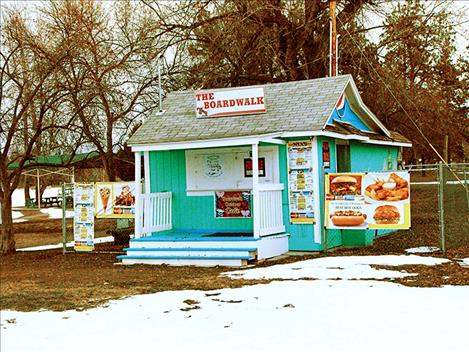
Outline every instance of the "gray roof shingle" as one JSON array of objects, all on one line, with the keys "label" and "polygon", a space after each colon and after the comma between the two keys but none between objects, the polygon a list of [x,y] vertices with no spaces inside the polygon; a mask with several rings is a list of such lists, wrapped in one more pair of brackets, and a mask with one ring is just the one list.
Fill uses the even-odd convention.
[{"label": "gray roof shingle", "polygon": [[162,114],[152,114],[128,141],[129,145],[142,145],[234,137],[269,134],[279,132],[313,131],[322,130],[341,93],[343,92],[348,81],[352,79],[351,74],[317,79],[261,85],[256,87],[263,87],[267,112],[260,114],[205,118],[197,118],[195,111],[195,91],[180,91],[172,92],[165,98],[163,106],[166,111]]}]

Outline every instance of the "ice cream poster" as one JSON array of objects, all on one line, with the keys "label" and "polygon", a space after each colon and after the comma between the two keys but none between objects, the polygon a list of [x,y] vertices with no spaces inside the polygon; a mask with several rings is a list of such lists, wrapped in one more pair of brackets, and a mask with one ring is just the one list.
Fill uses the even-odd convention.
[{"label": "ice cream poster", "polygon": [[251,218],[251,199],[249,191],[216,191],[215,194],[215,218]]},{"label": "ice cream poster", "polygon": [[94,248],[94,193],[95,189],[94,184],[85,184],[87,183],[79,184],[78,183],[74,185],[74,249],[77,251],[92,251]]},{"label": "ice cream poster", "polygon": [[111,183],[96,183],[95,196],[96,211],[95,212],[96,217],[101,218],[133,218],[135,215],[135,182],[115,182]]}]

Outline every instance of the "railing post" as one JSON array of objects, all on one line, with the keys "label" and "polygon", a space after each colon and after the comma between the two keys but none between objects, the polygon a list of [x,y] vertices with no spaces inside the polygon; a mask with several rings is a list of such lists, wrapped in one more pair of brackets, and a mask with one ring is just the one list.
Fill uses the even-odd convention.
[{"label": "railing post", "polygon": [[259,183],[258,160],[258,143],[254,143],[252,146],[252,180],[253,208],[253,234],[256,239],[260,237],[260,210],[259,187]]},{"label": "railing post", "polygon": [[141,220],[142,220],[141,195],[141,156],[140,152],[134,152],[135,162],[135,223],[134,221],[135,227],[135,238],[141,238],[142,225]]},{"label": "railing post", "polygon": [[445,253],[446,251],[445,230],[444,207],[444,187],[446,186],[446,182],[444,169],[444,165],[440,161],[439,166],[439,174],[438,172],[439,178],[438,188],[439,194],[438,200],[439,208],[439,214],[440,236],[440,244],[442,252]]}]

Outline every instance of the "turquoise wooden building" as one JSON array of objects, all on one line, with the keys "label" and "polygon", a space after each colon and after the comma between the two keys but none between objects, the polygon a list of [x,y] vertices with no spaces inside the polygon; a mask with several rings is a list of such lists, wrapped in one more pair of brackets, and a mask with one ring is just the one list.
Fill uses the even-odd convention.
[{"label": "turquoise wooden building", "polygon": [[[349,74],[327,78],[247,87],[197,91],[180,91],[170,93],[164,101],[164,110],[151,116],[129,140],[135,156],[135,177],[137,181],[135,234],[125,255],[119,257],[126,264],[138,263],[188,265],[221,265],[236,266],[245,265],[248,261],[276,256],[288,251],[320,251],[324,249],[323,208],[323,172],[351,172],[397,170],[401,147],[411,147],[410,142],[399,133],[388,130],[363,103],[353,79]],[[371,245],[377,232],[365,230],[337,230],[327,232],[328,247]]]}]

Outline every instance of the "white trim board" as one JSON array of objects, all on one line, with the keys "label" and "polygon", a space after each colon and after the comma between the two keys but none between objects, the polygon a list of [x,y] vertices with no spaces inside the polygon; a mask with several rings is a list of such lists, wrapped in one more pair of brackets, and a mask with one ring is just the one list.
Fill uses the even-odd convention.
[{"label": "white trim board", "polygon": [[219,147],[225,147],[248,146],[254,144],[258,144],[262,142],[274,144],[285,144],[286,142],[278,138],[311,137],[321,136],[347,140],[356,140],[371,144],[376,144],[393,146],[412,147],[411,143],[388,141],[373,140],[372,138],[360,135],[347,135],[334,132],[324,131],[299,131],[297,132],[286,132],[274,135],[240,137],[234,138],[217,139],[193,141],[166,143],[147,145],[138,145],[132,146],[132,152],[147,151],[160,151],[171,150],[194,149],[214,148]]}]

